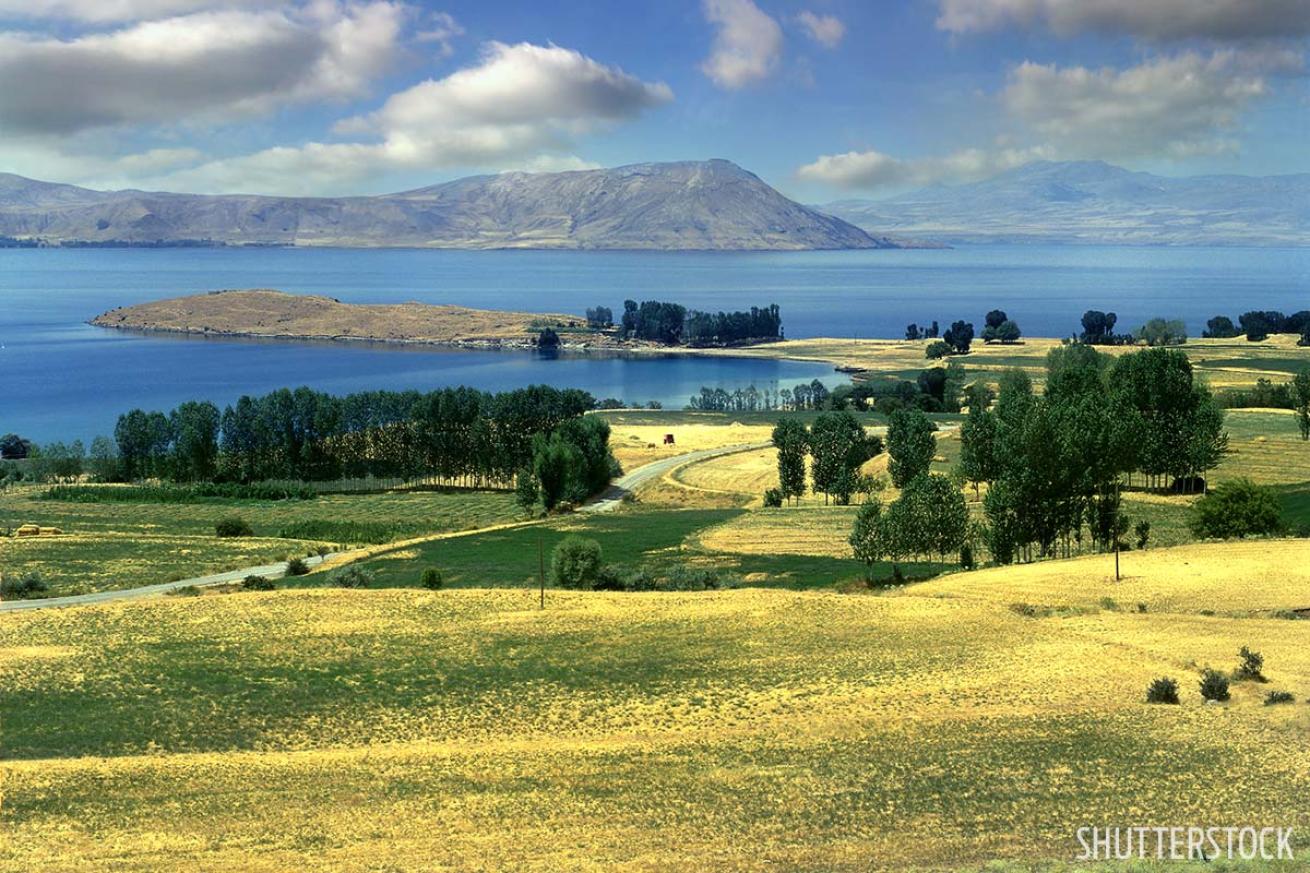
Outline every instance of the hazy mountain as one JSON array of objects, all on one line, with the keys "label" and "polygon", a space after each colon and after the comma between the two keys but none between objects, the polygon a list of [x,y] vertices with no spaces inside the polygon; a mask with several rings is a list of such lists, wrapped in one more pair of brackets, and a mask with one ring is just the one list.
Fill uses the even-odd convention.
[{"label": "hazy mountain", "polygon": [[1013,170],[982,182],[956,186],[934,186],[884,200],[844,200],[818,207],[858,225],[898,236],[907,235],[944,242],[1025,242],[1234,245],[1304,245],[1310,242],[1310,174],[1272,177],[1208,176],[1173,178],[1132,171],[1101,162],[1039,162]]},{"label": "hazy mountain", "polygon": [[210,240],[232,244],[267,244],[492,248],[781,250],[895,247],[892,242],[789,200],[747,171],[725,160],[640,165],[610,169],[543,174],[513,173],[472,177],[403,193],[370,197],[306,198],[235,195],[193,195],[132,191],[101,192],[0,174],[0,236],[70,242]]}]

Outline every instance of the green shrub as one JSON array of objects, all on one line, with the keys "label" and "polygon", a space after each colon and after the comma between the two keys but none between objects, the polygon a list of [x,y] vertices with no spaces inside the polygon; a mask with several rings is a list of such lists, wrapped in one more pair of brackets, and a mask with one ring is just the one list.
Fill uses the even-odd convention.
[{"label": "green shrub", "polygon": [[1168,677],[1162,677],[1154,680],[1148,688],[1146,697],[1147,703],[1172,704],[1179,704],[1177,681]]},{"label": "green shrub", "polygon": [[1101,608],[1107,611],[1119,611],[1120,607],[1118,603],[1111,597],[1106,596],[1101,598],[1100,603]]},{"label": "green shrub", "polygon": [[275,590],[276,586],[274,582],[266,577],[261,575],[248,575],[242,581],[241,586],[243,590],[262,591],[270,591]]},{"label": "green shrub", "polygon": [[68,502],[89,503],[139,502],[160,503],[181,503],[208,502],[216,499],[273,501],[288,500],[312,500],[318,498],[318,492],[311,487],[268,483],[239,484],[235,483],[196,483],[182,484],[114,486],[59,485],[48,489],[41,495],[44,499]]},{"label": "green shrub", "polygon": [[1199,499],[1194,506],[1190,526],[1197,537],[1217,539],[1275,534],[1283,530],[1280,502],[1273,488],[1254,484],[1247,478],[1219,484],[1212,493]]},{"label": "green shrub", "polygon": [[371,587],[374,580],[373,573],[358,564],[354,564],[333,573],[329,576],[329,582],[338,587],[355,589]]},{"label": "green shrub", "polygon": [[1286,703],[1292,703],[1296,700],[1294,696],[1291,692],[1280,690],[1270,690],[1266,696],[1264,701],[1265,705],[1274,705]]},{"label": "green shrub", "polygon": [[769,488],[764,492],[763,499],[764,506],[770,508],[777,508],[783,506],[783,496],[781,490],[777,488]]},{"label": "green shrub", "polygon": [[932,360],[941,359],[950,354],[952,350],[952,346],[944,341],[939,340],[931,343],[925,348],[925,358]]},{"label": "green shrub", "polygon": [[597,580],[603,563],[601,546],[596,540],[570,535],[557,544],[552,551],[551,572],[551,582],[558,587],[569,589],[591,589]]},{"label": "green shrub", "polygon": [[974,570],[976,565],[972,547],[967,542],[962,545],[960,552],[960,564],[961,568],[967,571]]},{"label": "green shrub", "polygon": [[658,590],[683,592],[690,591],[718,590],[721,586],[720,574],[716,569],[708,567],[696,567],[680,564],[671,568],[664,576],[658,585]]},{"label": "green shrub", "polygon": [[45,595],[49,587],[37,572],[28,572],[14,578],[6,577],[0,580],[0,599],[29,599],[41,597]]},{"label": "green shrub", "polygon": [[216,537],[225,538],[250,537],[254,535],[253,529],[248,522],[237,516],[230,516],[219,520],[215,525]]},{"label": "green shrub", "polygon": [[183,597],[193,597],[202,595],[202,591],[197,585],[188,585],[166,591],[167,595]]},{"label": "green shrub", "polygon": [[1143,520],[1137,523],[1134,529],[1136,536],[1136,548],[1139,550],[1145,549],[1148,544],[1150,536],[1151,526],[1149,521]]},{"label": "green shrub", "polygon": [[1237,681],[1248,681],[1263,682],[1267,681],[1262,672],[1263,664],[1263,656],[1258,652],[1253,652],[1247,646],[1242,646],[1239,651],[1241,662],[1233,672],[1233,679]]},{"label": "green shrub", "polygon": [[287,563],[285,571],[285,575],[290,576],[302,576],[309,573],[310,569],[306,562],[301,558],[297,557],[292,557]]},{"label": "green shrub", "polygon": [[1200,691],[1204,699],[1222,702],[1230,700],[1229,679],[1221,672],[1211,668],[1207,668],[1203,671],[1199,683]]},{"label": "green shrub", "polygon": [[444,583],[443,577],[440,571],[432,566],[424,569],[420,579],[420,583],[423,588],[430,590],[438,590],[442,588]]}]

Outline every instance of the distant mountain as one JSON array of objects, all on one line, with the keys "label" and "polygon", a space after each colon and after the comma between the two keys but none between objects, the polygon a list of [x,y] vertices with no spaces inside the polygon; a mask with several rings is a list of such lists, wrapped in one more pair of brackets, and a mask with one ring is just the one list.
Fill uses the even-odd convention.
[{"label": "distant mountain", "polygon": [[986,181],[958,186],[934,186],[884,200],[842,200],[818,208],[856,224],[896,236],[906,235],[942,242],[1041,242],[1157,245],[1310,245],[1310,174],[1266,177],[1228,175],[1173,178],[1132,171],[1101,162],[1038,162],[1004,173]]},{"label": "distant mountain", "polygon": [[366,197],[322,198],[157,193],[132,190],[103,192],[0,174],[0,236],[60,243],[167,243],[211,241],[229,244],[599,249],[779,250],[890,248],[896,244],[786,198],[754,175],[726,160],[641,164],[611,169],[544,174],[512,173],[472,177],[398,194]]}]

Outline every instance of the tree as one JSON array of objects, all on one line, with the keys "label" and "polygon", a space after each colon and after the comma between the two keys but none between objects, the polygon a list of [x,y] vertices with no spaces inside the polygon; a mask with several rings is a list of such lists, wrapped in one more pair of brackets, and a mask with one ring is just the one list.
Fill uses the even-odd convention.
[{"label": "tree", "polygon": [[995,309],[988,312],[985,317],[985,327],[996,329],[1008,319],[1006,311]]},{"label": "tree", "polygon": [[935,433],[937,426],[919,409],[900,409],[891,415],[887,437],[887,446],[890,456],[889,471],[894,485],[901,489],[916,477],[927,473],[936,451]]},{"label": "tree", "polygon": [[772,433],[772,439],[777,452],[777,458],[779,481],[779,489],[783,498],[795,500],[805,493],[806,480],[806,458],[808,450],[808,433],[804,425],[792,417],[779,420]]},{"label": "tree", "polygon": [[1138,340],[1143,341],[1149,346],[1183,345],[1187,339],[1186,328],[1184,322],[1178,319],[1168,320],[1156,317],[1149,320],[1139,328],[1135,335]]},{"label": "tree", "polygon": [[192,402],[181,403],[170,415],[170,427],[174,435],[172,455],[172,475],[180,481],[209,481],[215,476],[219,448],[220,412],[212,402]]},{"label": "tree", "polygon": [[577,535],[569,535],[559,542],[552,551],[551,570],[551,579],[553,584],[559,587],[569,589],[589,589],[593,587],[600,574],[603,565],[601,545],[595,540],[583,538]]},{"label": "tree", "polygon": [[1081,322],[1083,330],[1080,336],[1082,342],[1089,344],[1108,344],[1113,343],[1115,339],[1113,331],[1117,321],[1117,315],[1112,312],[1107,313],[1096,310],[1088,310],[1082,317]]},{"label": "tree", "polygon": [[1206,328],[1202,334],[1202,338],[1232,338],[1242,334],[1233,323],[1231,319],[1226,316],[1215,316],[1207,321]]},{"label": "tree", "polygon": [[1005,320],[997,329],[996,337],[1002,344],[1008,344],[1017,342],[1021,337],[1021,331],[1017,323],[1011,320]]},{"label": "tree", "polygon": [[575,472],[583,466],[584,459],[578,448],[555,434],[548,437],[538,434],[534,441],[533,472],[540,488],[540,497],[543,505],[548,512],[563,502],[574,490]]},{"label": "tree", "polygon": [[934,474],[926,474],[917,477],[907,484],[896,504],[904,504],[904,510],[909,521],[908,530],[914,532],[910,550],[915,553],[936,554],[943,561],[948,554],[958,553],[966,538],[968,523],[968,511],[962,493],[948,477]]},{"label": "tree", "polygon": [[1310,440],[1310,367],[1302,367],[1296,374],[1291,383],[1294,406],[1296,412],[1300,433],[1303,441]]},{"label": "tree", "polygon": [[99,435],[92,440],[89,453],[89,471],[98,482],[110,482],[115,481],[121,476],[118,454],[113,442],[107,436]]},{"label": "tree", "polygon": [[887,543],[883,541],[882,508],[881,503],[875,499],[863,504],[858,511],[849,539],[855,558],[871,566],[887,554]]},{"label": "tree", "polygon": [[814,491],[825,493],[825,498],[834,494],[839,504],[847,504],[857,485],[858,470],[880,447],[880,443],[869,438],[853,414],[844,411],[824,413],[816,417],[811,427],[808,443],[813,460],[811,472]]},{"label": "tree", "polygon": [[951,345],[945,341],[937,340],[928,344],[925,349],[925,358],[931,360],[935,360],[943,358],[950,354],[952,349]]},{"label": "tree", "polygon": [[978,402],[982,397],[970,397],[969,411],[960,431],[961,446],[960,473],[966,481],[973,483],[976,494],[981,483],[994,481],[1000,473],[1000,466],[996,453],[997,422],[994,414],[988,410],[985,402]]},{"label": "tree", "polygon": [[555,330],[549,327],[546,327],[540,330],[537,340],[537,346],[542,349],[555,349],[559,347],[560,343],[560,339]]},{"label": "tree", "polygon": [[1254,484],[1248,478],[1221,483],[1213,492],[1203,497],[1194,504],[1190,527],[1196,536],[1204,538],[1227,538],[1280,533],[1283,528],[1280,504],[1274,489]]},{"label": "tree", "polygon": [[1004,311],[997,309],[987,313],[984,327],[981,334],[982,339],[987,343],[997,342],[1012,343],[1020,338],[1021,332],[1016,322],[1010,320]]},{"label": "tree", "polygon": [[613,316],[612,311],[609,307],[603,306],[599,306],[586,309],[586,317],[589,328],[598,329],[610,327],[613,323]]},{"label": "tree", "polygon": [[974,333],[973,324],[958,320],[943,334],[943,340],[954,349],[953,353],[963,355],[969,352]]},{"label": "tree", "polygon": [[531,469],[523,468],[518,471],[515,478],[515,503],[526,513],[531,513],[540,496],[540,489],[539,484]]}]

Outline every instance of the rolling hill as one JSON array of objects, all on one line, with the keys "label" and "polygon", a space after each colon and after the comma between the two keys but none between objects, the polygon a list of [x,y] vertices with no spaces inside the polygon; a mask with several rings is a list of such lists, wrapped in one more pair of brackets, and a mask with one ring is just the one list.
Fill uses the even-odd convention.
[{"label": "rolling hill", "polygon": [[879,232],[925,238],[945,243],[1010,242],[1154,245],[1305,245],[1310,242],[1310,174],[1265,177],[1229,176],[1168,177],[1132,171],[1102,162],[1036,162],[976,183],[955,186],[937,185],[883,200],[843,200],[816,207],[860,226],[879,228]]}]

